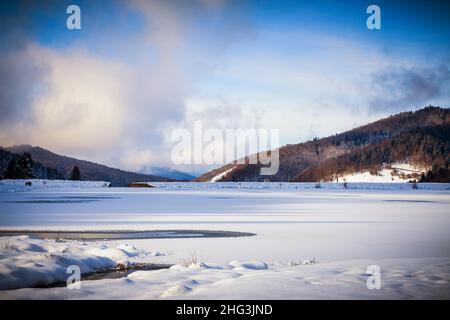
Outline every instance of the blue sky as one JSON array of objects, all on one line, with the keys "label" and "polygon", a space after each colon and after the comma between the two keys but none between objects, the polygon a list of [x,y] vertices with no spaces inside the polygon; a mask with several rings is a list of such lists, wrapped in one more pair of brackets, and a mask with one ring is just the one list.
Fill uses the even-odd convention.
[{"label": "blue sky", "polygon": [[[223,14],[211,17],[207,14],[196,15],[195,24],[204,31],[200,34],[207,36],[218,29],[226,27],[227,18],[241,14],[256,30],[268,30],[282,32],[294,29],[311,30],[322,33],[333,34],[347,37],[358,38],[362,41],[398,41],[404,43],[426,43],[430,46],[435,46],[449,50],[450,26],[450,4],[444,1],[361,1],[357,0],[337,1],[277,1],[264,0],[260,1],[233,1]],[[144,17],[136,10],[127,6],[126,1],[114,1],[107,3],[100,1],[41,1],[42,5],[34,4],[26,14],[26,26],[31,37],[43,44],[56,47],[72,46],[76,41],[81,41],[94,50],[100,33],[106,35],[114,34],[122,37],[142,31]],[[83,30],[76,32],[69,32],[63,27],[67,16],[63,14],[69,4],[78,4],[83,10]],[[376,32],[368,33],[365,27],[366,7],[371,4],[377,4],[382,8],[383,28]],[[2,15],[11,16],[23,14],[27,5],[20,1],[2,4]]]},{"label": "blue sky", "polygon": [[[295,143],[340,132],[393,113],[417,109],[430,104],[448,107],[450,88],[450,4],[435,1],[235,1],[215,0],[189,1],[124,1],[16,1],[1,4],[1,78],[0,105],[3,116],[0,132],[0,145],[27,143],[46,147],[54,151],[132,170],[147,171],[154,165],[170,165],[170,133],[177,128],[190,128],[193,122],[200,120],[212,128],[275,128],[280,130],[280,144]],[[81,30],[69,30],[65,27],[66,9],[72,3],[81,7]],[[376,3],[381,9],[381,30],[367,30],[366,25],[366,7]],[[203,168],[181,168],[189,170],[207,170]]]}]

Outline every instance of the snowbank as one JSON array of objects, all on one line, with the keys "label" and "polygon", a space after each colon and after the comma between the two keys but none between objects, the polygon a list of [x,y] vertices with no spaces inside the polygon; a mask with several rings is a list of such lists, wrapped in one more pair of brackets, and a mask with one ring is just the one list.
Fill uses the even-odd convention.
[{"label": "snowbank", "polygon": [[0,181],[0,191],[24,191],[32,189],[53,188],[105,188],[110,186],[111,182],[101,181],[83,181],[61,180],[35,179],[5,179]]},{"label": "snowbank", "polygon": [[229,262],[228,266],[229,265],[234,268],[240,270],[250,269],[253,270],[264,270],[268,269],[268,265],[266,263],[257,261],[253,261],[243,262],[234,260],[234,261]]},{"label": "snowbank", "polygon": [[[314,264],[272,265],[258,261],[232,261],[226,264],[218,264],[198,262],[187,265],[179,264],[167,269],[151,271],[135,271],[122,278],[82,281],[80,289],[69,289],[65,287],[58,287],[42,289],[30,288],[0,291],[0,299],[446,299],[450,298],[450,258],[424,258],[422,259],[360,260]],[[122,248],[130,249],[135,252],[135,248],[123,247],[107,247],[85,250],[82,244],[39,241],[23,237],[11,239],[17,247],[8,250],[23,252],[18,256],[9,257],[11,253],[2,254],[1,269],[1,283],[4,289],[35,284],[46,279],[65,280],[65,265],[69,263],[81,264],[90,270],[95,266],[112,266],[112,260],[129,256],[130,252]],[[367,289],[367,279],[372,275],[366,271],[369,266],[376,264],[381,268],[381,288],[372,290]],[[66,259],[37,259],[37,254],[61,257]],[[101,256],[87,256],[86,252],[105,255]]]},{"label": "snowbank", "polygon": [[34,239],[28,236],[17,236],[13,237],[0,237],[0,290],[14,289],[18,288],[29,287],[46,286],[54,283],[65,282],[68,276],[66,272],[68,266],[73,265],[80,267],[81,273],[86,273],[108,268],[114,268],[118,265],[128,266],[131,262],[131,258],[145,256],[144,252],[136,249],[132,246],[125,244],[116,247],[103,244],[93,243],[87,243],[72,241],[63,241]]}]

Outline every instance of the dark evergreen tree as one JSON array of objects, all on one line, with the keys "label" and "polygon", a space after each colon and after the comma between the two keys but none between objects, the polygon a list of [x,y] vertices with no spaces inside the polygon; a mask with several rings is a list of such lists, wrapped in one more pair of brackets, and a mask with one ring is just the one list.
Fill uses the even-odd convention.
[{"label": "dark evergreen tree", "polygon": [[26,173],[22,166],[17,162],[15,158],[12,158],[9,163],[5,174],[5,178],[8,179],[26,179]]},{"label": "dark evergreen tree", "polygon": [[81,174],[79,168],[76,166],[74,166],[71,174],[70,180],[74,180],[77,181],[81,180]]},{"label": "dark evergreen tree", "polygon": [[9,152],[0,147],[0,179],[63,179],[64,175],[55,168],[48,168],[41,163],[33,160],[31,154],[28,152],[23,153],[22,155]]},{"label": "dark evergreen tree", "polygon": [[18,163],[19,167],[20,165],[20,170],[25,173],[24,174],[24,179],[34,178],[35,176],[33,168],[34,168],[34,161],[33,161],[30,153],[26,152],[19,158]]}]

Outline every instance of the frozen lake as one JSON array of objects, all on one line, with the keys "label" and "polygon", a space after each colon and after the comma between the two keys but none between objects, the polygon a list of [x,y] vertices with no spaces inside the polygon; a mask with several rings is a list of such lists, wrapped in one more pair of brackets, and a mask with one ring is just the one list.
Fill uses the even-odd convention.
[{"label": "frozen lake", "polygon": [[[72,231],[71,236],[83,231],[104,231],[103,235],[120,236],[123,231],[145,231],[152,239],[123,239],[88,241],[41,240],[24,236],[0,237],[0,299],[225,299],[348,299],[448,299],[450,290],[450,193],[448,184],[432,185],[419,185],[419,189],[413,189],[411,184],[352,184],[348,190],[337,184],[322,185],[320,189],[311,184],[181,184],[159,184],[156,188],[73,188],[69,185],[49,185],[26,190],[21,187],[12,192],[0,192],[0,233],[9,230],[48,231],[52,238],[59,231]],[[83,280],[81,290],[70,290],[65,287],[42,289],[32,287],[67,281],[66,267],[75,264],[85,272],[131,264],[129,263],[174,264],[170,269],[135,271],[120,279]],[[367,268],[374,265],[381,269],[382,290],[368,290],[366,282],[369,276]],[[257,235],[240,237],[191,237],[200,234],[224,235],[221,231],[251,233]],[[82,234],[97,237],[99,233]]]},{"label": "frozen lake", "polygon": [[126,242],[138,247],[151,250],[155,248],[172,254],[155,258],[156,262],[176,262],[194,253],[207,261],[225,262],[233,259],[275,261],[293,261],[315,258],[322,262],[339,260],[409,258],[450,257],[450,191],[445,189],[445,185],[429,190],[414,190],[408,184],[388,190],[337,189],[251,188],[214,188],[208,187],[184,188],[174,184],[168,187],[147,189],[137,188],[85,188],[81,189],[59,188],[38,189],[21,192],[0,192],[0,229],[8,230],[217,230],[256,233],[253,237],[232,238],[152,239],[126,240]]}]

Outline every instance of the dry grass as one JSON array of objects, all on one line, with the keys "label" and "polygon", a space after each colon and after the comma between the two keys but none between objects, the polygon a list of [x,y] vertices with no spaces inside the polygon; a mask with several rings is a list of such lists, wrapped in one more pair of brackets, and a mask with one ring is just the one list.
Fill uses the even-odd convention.
[{"label": "dry grass", "polygon": [[316,260],[316,258],[311,259],[313,260],[308,260],[290,261],[290,265],[291,267],[303,265],[309,265],[316,264],[320,263]]},{"label": "dry grass", "polygon": [[188,267],[192,265],[198,265],[202,263],[202,259],[198,257],[196,253],[191,253],[189,257],[188,258],[183,260],[182,264],[186,267]]},{"label": "dry grass", "polygon": [[4,239],[6,240],[0,240],[0,250],[13,250],[17,249],[16,245],[10,240],[8,239]]}]

